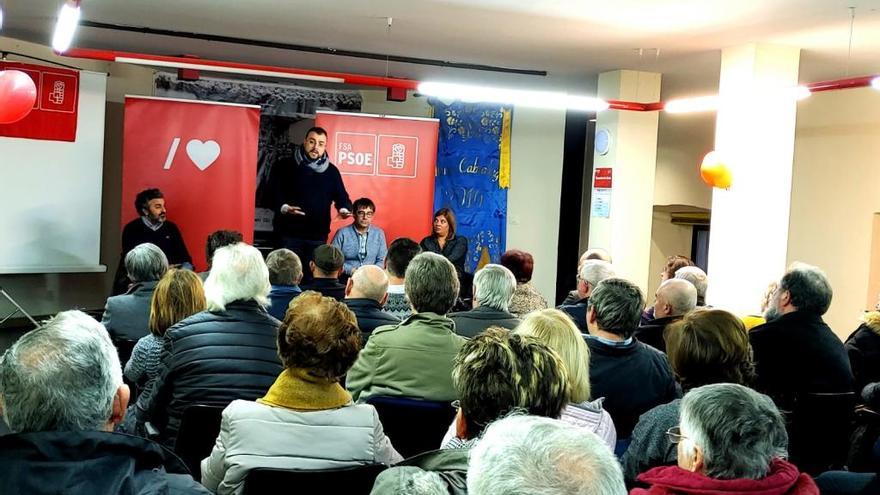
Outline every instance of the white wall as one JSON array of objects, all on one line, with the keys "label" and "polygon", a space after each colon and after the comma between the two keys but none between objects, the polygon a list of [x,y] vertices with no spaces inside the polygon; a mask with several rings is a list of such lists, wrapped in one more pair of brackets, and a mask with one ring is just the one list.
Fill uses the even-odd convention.
[{"label": "white wall", "polygon": [[[791,214],[788,229],[789,239],[787,262],[801,261],[819,266],[827,273],[834,291],[833,301],[825,319],[839,337],[844,338],[856,328],[863,310],[871,308],[866,301],[876,301],[877,295],[869,293],[869,274],[874,216],[880,209],[880,165],[880,92],[869,88],[817,93],[799,104],[798,109],[791,199]],[[767,273],[768,277],[781,275]]]},{"label": "white wall", "polygon": [[[120,64],[71,59],[55,56],[49,47],[0,36],[0,50],[21,53],[78,67],[85,70],[108,73],[103,154],[104,158],[103,169],[101,225],[101,246],[100,263],[108,267],[108,273],[0,275],[0,286],[9,291],[28,312],[38,315],[50,315],[66,309],[101,309],[112,286],[112,279],[118,262],[120,247],[120,223],[122,132],[122,103],[124,94],[151,94],[153,70]],[[5,300],[0,300],[0,314],[4,316],[13,310]],[[10,55],[9,60],[38,64],[42,63]]]},{"label": "white wall", "polygon": [[[508,196],[507,249],[523,249],[531,253],[535,259],[533,283],[551,305],[555,298],[559,214],[564,138],[565,112],[515,108],[511,128],[511,185]],[[431,107],[424,98],[410,98],[405,102],[386,102],[384,91],[366,90],[361,92],[363,99],[362,112],[367,113],[423,117],[431,115]]]},{"label": "white wall", "polygon": [[513,113],[511,143],[511,185],[508,195],[507,248],[524,250],[532,254],[535,261],[533,283],[552,306],[555,299],[558,238],[565,122],[565,112],[560,110],[540,110],[524,108],[515,108]]}]

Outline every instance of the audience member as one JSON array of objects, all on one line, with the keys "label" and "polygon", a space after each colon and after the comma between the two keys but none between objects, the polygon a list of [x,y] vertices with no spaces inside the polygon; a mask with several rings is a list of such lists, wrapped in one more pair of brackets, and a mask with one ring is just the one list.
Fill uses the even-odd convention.
[{"label": "audience member", "polygon": [[235,400],[223,412],[221,430],[211,455],[202,461],[202,483],[213,492],[223,494],[241,494],[248,470],[261,467],[306,470],[338,468],[368,464],[392,464],[403,460],[385,435],[376,410],[370,405],[352,403],[351,395],[338,383],[356,359],[360,346],[360,335],[354,314],[341,303],[311,290],[294,299],[278,333],[278,353],[284,365],[284,369],[263,397],[255,401]]},{"label": "audience member", "polygon": [[[597,260],[604,261],[610,264],[613,262],[609,253],[603,249],[599,248],[590,248],[581,255],[578,262],[576,274],[579,274],[583,263],[588,260]],[[575,304],[582,298],[577,289],[576,289],[569,292],[562,304],[565,305]]]},{"label": "audience member", "polygon": [[384,307],[385,311],[402,320],[408,317],[413,313],[405,292],[405,274],[411,260],[421,252],[421,248],[414,240],[407,238],[397,238],[390,244],[386,261],[386,271],[389,277],[388,298]]},{"label": "audience member", "polygon": [[790,410],[798,395],[805,392],[852,392],[854,387],[853,375],[845,348],[821,317],[829,307],[832,297],[832,289],[824,273],[817,268],[806,264],[796,263],[783,276],[765,314],[767,323],[750,331],[750,339],[753,349],[757,375],[756,389],[769,395],[781,409]]},{"label": "audience member", "polygon": [[387,479],[395,485],[399,485],[400,471],[417,472],[413,467],[427,471],[440,471],[449,488],[449,493],[466,493],[468,458],[471,447],[477,444],[483,431],[490,423],[514,411],[557,419],[569,400],[569,385],[563,362],[556,353],[533,337],[517,335],[499,327],[493,327],[465,343],[456,357],[452,375],[459,406],[456,418],[456,435],[439,450],[425,453],[411,458],[379,475],[371,493],[382,494],[391,492]]},{"label": "audience member", "polygon": [[[674,255],[668,257],[664,268],[660,273],[661,284],[667,280],[674,278],[677,271],[683,267],[694,266],[693,261],[689,258],[682,255]],[[646,309],[642,314],[640,323],[645,324],[654,318],[654,308],[653,306]]]},{"label": "audience member", "polygon": [[359,198],[353,202],[353,222],[349,225],[338,229],[334,235],[331,244],[342,252],[344,260],[342,273],[346,278],[351,276],[356,269],[362,266],[371,265],[383,267],[387,253],[387,246],[384,231],[371,223],[377,208],[370,198]]},{"label": "audience member", "polygon": [[661,351],[666,352],[666,343],[664,339],[664,332],[668,325],[679,320],[686,314],[695,308],[697,301],[697,290],[690,282],[682,279],[669,279],[661,283],[655,294],[654,313],[654,319],[647,323],[641,323],[634,336],[640,341]]},{"label": "audience member", "polygon": [[243,243],[219,248],[215,253],[211,273],[205,283],[207,310],[185,319],[167,331],[161,366],[162,370],[152,387],[146,390],[143,410],[138,406],[139,416],[160,429],[160,442],[173,449],[184,410],[193,403],[225,406],[235,399],[253,400],[265,394],[282,369],[276,350],[276,344],[279,322],[265,311],[270,288],[268,270],[258,249]]},{"label": "audience member", "polygon": [[509,306],[509,311],[520,319],[532,311],[548,308],[548,304],[546,300],[531,283],[534,265],[534,257],[529,253],[518,250],[509,250],[501,255],[500,264],[509,269],[515,276],[517,283],[512,300]]},{"label": "audience member", "polygon": [[420,246],[423,251],[436,253],[445,257],[453,264],[459,277],[464,273],[469,241],[466,237],[456,235],[456,218],[451,208],[442,208],[434,213],[432,228],[432,234],[421,240]]},{"label": "audience member", "polygon": [[336,247],[329,245],[323,244],[314,249],[313,258],[309,263],[310,269],[312,276],[312,280],[302,286],[302,290],[311,290],[316,291],[328,297],[341,301],[345,295],[345,285],[340,283],[338,277],[342,269],[344,261],[343,254]]},{"label": "audience member", "polygon": [[588,494],[593,495],[625,495],[626,491],[620,467],[611,450],[604,445],[596,435],[551,419],[533,416],[514,415],[499,420],[489,425],[479,443],[472,450],[467,471],[467,486],[469,495],[530,495],[534,494],[553,495]]},{"label": "audience member", "polygon": [[400,396],[439,401],[452,400],[456,397],[451,374],[453,358],[466,340],[454,333],[454,322],[445,316],[454,305],[459,292],[459,282],[453,265],[445,258],[434,253],[421,253],[413,259],[406,271],[405,278],[406,294],[415,313],[398,325],[381,327],[373,332],[347,376],[346,387],[356,400],[363,401],[373,395]]},{"label": "audience member", "polygon": [[592,291],[587,319],[589,334],[586,338],[591,352],[590,371],[593,397],[605,397],[604,407],[614,418],[618,439],[628,439],[633,427],[641,414],[658,405],[666,403],[679,396],[679,391],[666,357],[663,353],[638,341],[633,337],[644,303],[644,299],[639,288],[630,282],[619,278],[610,278],[598,283]]},{"label": "audience member", "polygon": [[741,318],[748,331],[750,331],[754,328],[767,322],[763,315],[769,307],[775,293],[778,287],[778,281],[771,281],[768,285],[762,297],[760,308],[760,312],[758,315],[752,314],[744,316]]},{"label": "audience member", "polygon": [[[693,311],[678,322],[670,325],[667,348],[670,365],[684,391],[714,383],[735,383],[749,386],[754,379],[754,371],[747,331],[741,321],[730,313],[720,310],[708,309]],[[675,464],[676,460],[675,445],[669,441],[666,431],[678,424],[681,399],[676,399],[671,402],[656,407],[641,415],[632,433],[631,442],[621,459],[627,485],[633,484],[638,475],[652,467]]]},{"label": "audience member", "polygon": [[282,247],[269,253],[266,259],[271,287],[268,297],[269,301],[268,312],[278,320],[283,320],[291,300],[298,296],[303,291],[299,286],[303,276],[303,268],[299,257],[292,251]]},{"label": "audience member", "polygon": [[509,329],[515,328],[520,322],[518,318],[509,312],[509,306],[516,288],[516,280],[512,272],[503,266],[495,264],[487,264],[475,274],[473,282],[473,309],[468,311],[450,313],[448,317],[455,322],[455,332],[463,337],[470,338],[480,333],[490,326],[498,326]]},{"label": "audience member", "polygon": [[[206,303],[202,282],[198,275],[191,271],[171,268],[158,283],[152,297],[150,309],[149,328],[150,334],[139,339],[133,348],[131,356],[124,368],[124,375],[142,391],[150,387],[160,371],[160,359],[167,329],[184,319],[205,309]],[[119,430],[135,434],[136,404],[132,404],[126,417]]]},{"label": "audience member", "polygon": [[207,267],[206,271],[198,273],[203,282],[205,281],[210,273],[210,269],[214,253],[221,247],[238,243],[243,241],[243,236],[239,231],[225,230],[218,230],[213,232],[207,237],[205,249]]},{"label": "audience member", "polygon": [[557,308],[569,315],[582,333],[588,333],[588,328],[586,316],[590,296],[595,287],[602,281],[609,278],[614,277],[614,270],[610,263],[602,260],[590,259],[592,260],[585,260],[579,267],[577,290],[580,298],[575,302],[571,304],[563,304]]},{"label": "audience member", "polygon": [[603,398],[591,401],[590,370],[590,352],[585,340],[571,320],[561,311],[554,309],[546,309],[529,314],[517,328],[514,333],[534,336],[554,350],[561,358],[566,368],[571,389],[570,403],[564,409],[560,419],[572,425],[585,428],[596,434],[613,450],[616,445],[617,436],[615,426],[610,414],[602,408]]},{"label": "audience member", "polygon": [[687,393],[682,401],[680,426],[669,430],[670,440],[678,444],[677,453],[678,465],[653,468],[637,477],[639,481],[650,485],[650,489],[633,489],[631,495],[652,494],[759,494],[818,495],[818,488],[809,476],[798,471],[797,467],[786,461],[787,434],[783,417],[769,398],[741,385],[726,383],[718,383],[696,388]]},{"label": "audience member", "polygon": [[164,195],[159,189],[151,188],[137,193],[134,204],[138,217],[126,224],[122,232],[122,250],[118,269],[115,277],[112,295],[122,294],[127,290],[128,280],[125,275],[124,261],[128,254],[134,247],[144,243],[150,243],[155,245],[163,251],[170,265],[189,269],[193,269],[192,260],[179,229],[173,222],[167,220]]},{"label": "audience member", "polygon": [[679,269],[675,272],[675,279],[681,279],[686,280],[692,284],[696,288],[697,294],[697,298],[696,307],[705,307],[706,305],[705,300],[708,287],[708,278],[706,273],[699,267],[695,265],[693,266],[686,266]]},{"label": "audience member", "polygon": [[101,322],[107,330],[113,340],[123,339],[136,341],[149,333],[148,325],[150,314],[150,301],[157,284],[168,269],[168,260],[160,248],[153,244],[143,243],[131,249],[125,257],[125,268],[129,278],[133,284],[125,294],[108,297]]},{"label": "audience member", "polygon": [[139,437],[111,432],[124,417],[130,389],[123,384],[122,373],[117,353],[107,333],[97,321],[80,311],[66,311],[59,314],[39,328],[24,335],[0,358],[0,401],[3,418],[13,433],[0,437],[0,494],[53,494],[60,493],[80,495],[130,493],[155,494],[174,493],[195,494],[207,492],[188,475],[186,468],[178,458],[155,443]]},{"label": "audience member", "polygon": [[880,311],[876,310],[864,313],[861,325],[846,339],[845,346],[855,381],[855,389],[858,393],[868,384],[874,382],[880,382]]},{"label": "audience member", "polygon": [[355,314],[364,344],[376,328],[385,325],[395,325],[400,323],[400,319],[386,312],[382,308],[388,297],[388,278],[384,270],[374,265],[365,265],[356,269],[346,286],[344,304]]}]

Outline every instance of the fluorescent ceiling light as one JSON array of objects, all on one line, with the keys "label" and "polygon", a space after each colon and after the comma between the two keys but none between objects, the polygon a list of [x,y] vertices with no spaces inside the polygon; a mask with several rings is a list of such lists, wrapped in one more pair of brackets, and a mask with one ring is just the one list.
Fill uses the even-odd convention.
[{"label": "fluorescent ceiling light", "polygon": [[476,102],[506,104],[526,107],[586,111],[601,111],[609,108],[609,104],[603,100],[594,97],[573,95],[559,92],[520,90],[435,82],[423,82],[418,85],[418,92],[424,95],[445,99],[456,99],[467,102]]},{"label": "fluorescent ceiling light", "polygon": [[796,101],[800,101],[810,97],[812,93],[808,87],[800,85],[795,87],[791,89],[791,93],[790,94]]},{"label": "fluorescent ceiling light", "polygon": [[129,57],[115,57],[115,61],[121,63],[127,63],[159,67],[202,70],[208,72],[228,73],[279,78],[293,79],[337,83],[345,83],[345,79],[336,77],[322,76],[256,69],[223,66],[210,64],[186,63],[172,61],[154,60],[145,58]]},{"label": "fluorescent ceiling light", "polygon": [[679,99],[670,101],[664,104],[664,111],[671,113],[690,113],[710,111],[714,111],[718,109],[719,101],[719,97],[715,95],[710,96],[705,96]]},{"label": "fluorescent ceiling light", "polygon": [[876,90],[880,91],[880,76],[873,78],[870,85]]},{"label": "fluorescent ceiling light", "polygon": [[2,5],[0,5],[0,30],[2,30],[3,20],[3,12]]},{"label": "fluorescent ceiling light", "polygon": [[70,48],[80,17],[80,9],[78,0],[68,0],[63,4],[59,13],[52,41],[52,45],[54,50],[59,53],[63,53]]}]

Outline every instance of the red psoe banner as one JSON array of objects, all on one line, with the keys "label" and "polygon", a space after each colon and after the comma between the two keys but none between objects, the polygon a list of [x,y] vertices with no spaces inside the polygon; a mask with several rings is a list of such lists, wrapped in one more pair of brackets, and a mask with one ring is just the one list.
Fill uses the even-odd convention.
[{"label": "red psoe banner", "polygon": [[122,199],[122,226],[138,216],[133,204],[135,196],[142,190],[155,187],[161,189],[165,198],[168,219],[179,227],[198,271],[206,270],[205,243],[208,235],[218,229],[240,231],[248,244],[253,242],[257,156],[260,110],[259,106],[142,97],[126,97],[124,125]]},{"label": "red psoe banner", "polygon": [[[383,228],[388,243],[399,237],[408,237],[418,242],[431,231],[435,171],[439,125],[438,119],[375,116],[336,112],[317,112],[316,125],[328,131],[327,153],[342,175],[343,181],[352,200],[362,197],[370,198],[377,206],[373,224]],[[336,219],[331,224],[331,232],[351,223],[352,219],[344,220]]]},{"label": "red psoe banner", "polygon": [[79,94],[79,72],[74,70],[20,63],[0,61],[0,70],[19,70],[31,77],[37,87],[37,97],[32,111],[21,120],[11,124],[0,124],[0,136],[34,139],[74,142],[76,138]]}]

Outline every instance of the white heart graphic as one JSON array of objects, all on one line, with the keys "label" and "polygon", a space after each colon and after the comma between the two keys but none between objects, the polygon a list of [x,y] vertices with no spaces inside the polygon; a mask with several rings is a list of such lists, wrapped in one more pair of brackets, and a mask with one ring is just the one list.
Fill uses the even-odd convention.
[{"label": "white heart graphic", "polygon": [[203,171],[213,164],[217,159],[221,152],[220,145],[215,141],[211,140],[203,142],[197,139],[189,140],[186,146],[186,150],[187,154],[192,161],[199,169]]}]

